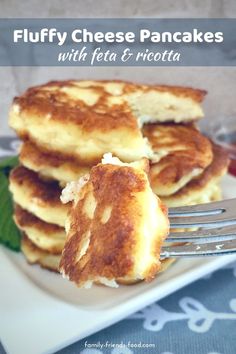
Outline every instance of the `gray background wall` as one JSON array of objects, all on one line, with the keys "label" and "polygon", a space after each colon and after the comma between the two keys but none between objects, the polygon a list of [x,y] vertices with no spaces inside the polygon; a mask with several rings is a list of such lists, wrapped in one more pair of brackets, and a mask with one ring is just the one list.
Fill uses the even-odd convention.
[{"label": "gray background wall", "polygon": [[[7,113],[13,97],[22,93],[27,87],[55,79],[59,80],[68,78],[85,79],[90,78],[96,79],[103,78],[132,80],[140,82],[191,86],[206,89],[209,93],[204,104],[206,119],[203,126],[206,131],[211,122],[221,119],[227,115],[236,115],[236,68],[208,68],[204,67],[200,68],[117,68],[81,68],[77,67],[63,68],[58,67],[52,68],[42,67],[30,68],[18,68],[0,68],[0,91],[1,103],[0,126],[0,135],[13,134],[7,124]],[[155,0],[100,0],[95,1],[87,0],[51,0],[46,1],[26,0],[0,0],[0,17],[7,17],[113,17],[170,17],[192,18],[196,17],[217,18],[231,18],[236,17],[236,0],[208,0],[204,1],[196,0],[165,0],[161,1]]]}]

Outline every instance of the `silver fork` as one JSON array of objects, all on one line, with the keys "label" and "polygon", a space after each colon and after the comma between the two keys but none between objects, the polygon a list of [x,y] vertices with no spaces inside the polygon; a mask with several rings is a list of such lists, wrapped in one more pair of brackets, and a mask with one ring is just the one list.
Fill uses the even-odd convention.
[{"label": "silver fork", "polygon": [[165,242],[188,243],[183,245],[178,245],[162,246],[161,258],[177,257],[212,256],[236,253],[236,198],[234,199],[224,200],[219,202],[215,202],[191,206],[171,208],[169,210],[169,215],[171,228],[201,228],[196,231],[176,232],[171,232]]}]

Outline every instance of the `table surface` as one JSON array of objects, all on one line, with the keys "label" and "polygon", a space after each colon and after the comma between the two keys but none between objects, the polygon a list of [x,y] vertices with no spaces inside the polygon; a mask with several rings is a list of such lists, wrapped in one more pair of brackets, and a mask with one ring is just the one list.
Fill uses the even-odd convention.
[{"label": "table surface", "polygon": [[[147,307],[135,314],[112,326],[57,352],[61,354],[134,354],[138,353],[163,354],[236,354],[236,262],[207,276],[176,292],[162,300]],[[5,137],[0,139],[0,156],[12,155],[12,151],[16,149],[19,141]],[[0,346],[0,354],[5,353],[4,348]]]}]

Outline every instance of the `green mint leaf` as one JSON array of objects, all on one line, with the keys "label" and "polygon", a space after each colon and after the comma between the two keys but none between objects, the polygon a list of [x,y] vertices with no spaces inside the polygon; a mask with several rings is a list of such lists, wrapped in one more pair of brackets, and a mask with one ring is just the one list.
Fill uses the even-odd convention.
[{"label": "green mint leaf", "polygon": [[18,157],[16,156],[13,156],[6,158],[0,161],[0,170],[4,169],[2,168],[6,168],[10,167],[11,168],[16,166],[17,164],[18,166]]},{"label": "green mint leaf", "polygon": [[20,233],[15,224],[13,218],[13,203],[11,194],[9,190],[9,186],[8,177],[11,169],[18,164],[18,157],[12,157],[0,161],[0,242],[13,250],[18,251],[20,250],[20,245],[21,237]]},{"label": "green mint leaf", "polygon": [[9,174],[11,169],[19,164],[19,161],[17,156],[14,156],[10,157],[0,161],[0,174],[1,172],[4,173],[7,177]]}]

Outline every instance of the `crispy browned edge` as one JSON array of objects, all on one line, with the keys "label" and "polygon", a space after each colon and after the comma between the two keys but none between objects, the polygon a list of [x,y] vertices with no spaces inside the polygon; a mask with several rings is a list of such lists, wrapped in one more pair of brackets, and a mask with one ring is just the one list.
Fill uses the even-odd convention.
[{"label": "crispy browned edge", "polygon": [[38,229],[48,235],[53,234],[57,232],[61,232],[64,228],[54,224],[47,223],[41,220],[32,214],[21,208],[19,205],[15,204],[14,209],[14,214],[17,225],[21,228],[28,227],[32,227]]},{"label": "crispy browned edge", "polygon": [[[197,190],[201,191],[202,188],[206,187],[206,186],[212,179],[213,178],[218,178],[224,174],[227,170],[229,163],[229,156],[227,152],[223,148],[216,144],[212,143],[213,155],[213,160],[212,162],[199,177],[196,178],[191,180],[187,185],[180,189],[177,193],[173,194],[170,198],[180,198],[185,195],[190,194],[194,191]],[[165,198],[162,199],[165,200]]]},{"label": "crispy browned edge", "polygon": [[[144,136],[148,138],[154,151],[157,151],[162,145],[153,134],[155,127],[158,131],[158,125],[162,128],[170,129],[169,135],[167,130],[167,137],[172,134],[173,138],[173,144],[169,143],[169,146],[176,144],[176,140],[181,142],[189,148],[185,150],[179,150],[171,152],[160,160],[160,162],[152,164],[149,175],[151,183],[151,185],[155,186],[155,184],[167,185],[171,183],[178,183],[178,181],[186,175],[190,173],[195,169],[204,169],[209,166],[213,159],[212,145],[209,139],[201,134],[201,132],[192,124],[180,124],[166,123],[164,124],[149,124],[143,127]],[[155,172],[155,165],[159,164],[168,164],[157,175]]]},{"label": "crispy browned edge", "polygon": [[21,247],[23,253],[26,259],[27,263],[28,263],[31,265],[37,264],[40,265],[41,268],[51,271],[55,273],[59,273],[59,270],[60,269],[56,270],[53,268],[44,266],[44,265],[40,263],[40,260],[34,262],[30,262],[27,256],[24,252],[24,248],[23,250],[24,244],[34,252],[34,251],[39,252],[49,253],[48,254],[50,253],[43,250],[42,250],[32,243],[29,239],[25,233],[22,233],[22,237],[21,242],[22,246]]},{"label": "crispy browned edge", "polygon": [[53,80],[41,85],[35,86],[28,89],[25,93],[28,93],[35,89],[39,89],[42,87],[58,86],[59,87],[69,86],[71,85],[73,86],[75,82],[81,82],[90,81],[93,83],[91,87],[96,88],[101,91],[104,91],[100,85],[96,86],[96,82],[101,83],[119,83],[124,84],[124,93],[134,92],[138,89],[142,89],[145,92],[155,90],[162,92],[169,92],[177,96],[189,97],[198,102],[202,102],[207,92],[206,90],[198,89],[186,86],[165,85],[151,84],[140,83],[123,80],[89,80],[91,79],[85,80],[77,80],[69,79],[67,80]]},{"label": "crispy browned edge", "polygon": [[[67,94],[59,90],[60,87],[65,86],[73,86],[73,81],[68,80],[66,81],[50,82],[44,85],[29,88],[22,96],[14,98],[14,103],[18,104],[22,112],[27,112],[27,114],[44,115],[50,114],[51,116],[50,121],[59,120],[63,124],[71,123],[82,126],[84,131],[93,131],[97,129],[104,132],[122,128],[131,131],[138,131],[138,127],[137,122],[125,103],[124,104],[108,107],[106,101],[110,94],[105,91],[102,87],[95,86],[91,89],[97,91],[101,94],[100,99],[92,107],[85,104],[82,100],[69,98]],[[40,89],[57,84],[58,89],[54,91],[43,91]],[[25,131],[18,132],[22,137],[26,138],[27,134]]]},{"label": "crispy browned edge", "polygon": [[[65,229],[56,225],[44,222],[32,214],[23,209],[18,205],[14,203],[14,213],[13,218],[15,222],[17,227],[18,227],[22,234],[26,235],[29,240],[33,245],[39,249],[41,249],[41,248],[34,244],[34,242],[30,240],[30,239],[27,234],[27,232],[23,229],[26,227],[33,227],[31,228],[37,229],[46,234],[49,235],[53,234],[59,231],[60,232]],[[54,255],[60,255],[62,251],[56,246],[52,247],[51,246],[49,251],[49,249],[42,249],[42,251]]]},{"label": "crispy browned edge", "polygon": [[19,159],[23,166],[24,162],[28,160],[35,165],[42,166],[46,165],[55,168],[59,167],[63,164],[68,163],[70,164],[70,168],[76,171],[80,167],[91,167],[101,161],[95,160],[93,164],[88,161],[83,160],[79,162],[78,158],[76,158],[71,155],[67,155],[62,153],[63,152],[58,152],[52,151],[41,146],[37,146],[37,142],[36,144],[31,141],[26,139],[22,145],[20,150]]},{"label": "crispy browned edge", "polygon": [[23,187],[30,188],[31,193],[33,198],[34,197],[38,198],[42,201],[46,203],[45,204],[53,206],[61,206],[60,196],[61,194],[61,189],[56,181],[44,181],[39,178],[38,174],[20,165],[12,170],[10,174],[10,182],[11,182]]}]

